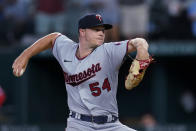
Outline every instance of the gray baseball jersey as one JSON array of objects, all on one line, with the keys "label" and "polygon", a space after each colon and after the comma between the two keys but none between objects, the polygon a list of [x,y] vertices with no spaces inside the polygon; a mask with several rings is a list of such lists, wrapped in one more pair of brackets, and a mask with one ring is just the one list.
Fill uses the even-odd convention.
[{"label": "gray baseball jersey", "polygon": [[116,97],[118,81],[118,73],[122,62],[127,50],[127,41],[105,43],[95,49],[92,53],[85,57],[81,59],[76,57],[76,51],[79,44],[73,41],[67,37],[61,34],[56,40],[53,47],[53,54],[60,64],[63,70],[64,74],[65,82],[68,98],[68,105],[70,110],[77,112],[81,114],[94,115],[94,116],[101,115],[107,115],[111,114],[117,116],[118,116],[118,111]]}]

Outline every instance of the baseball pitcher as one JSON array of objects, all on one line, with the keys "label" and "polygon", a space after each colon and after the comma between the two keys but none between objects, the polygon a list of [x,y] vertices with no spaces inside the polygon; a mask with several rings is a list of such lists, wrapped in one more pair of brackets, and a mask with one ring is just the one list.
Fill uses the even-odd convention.
[{"label": "baseball pitcher", "polygon": [[112,25],[104,23],[104,22],[100,14],[89,14],[80,18],[78,23],[79,43],[74,42],[66,36],[59,33],[52,33],[38,40],[32,45],[26,49],[17,57],[12,66],[14,76],[20,77],[24,72],[31,57],[47,49],[52,48],[52,53],[61,66],[64,74],[65,84],[68,96],[68,105],[70,112],[69,117],[67,120],[67,124],[66,131],[136,131],[124,125],[119,121],[118,116],[119,117],[116,96],[117,90],[119,69],[126,54],[136,51],[137,52],[136,57],[131,66],[125,84],[126,89],[130,90],[139,84],[142,79],[146,69],[153,59],[149,57],[148,48],[148,44],[145,39],[139,38],[117,42],[104,43],[105,34],[105,30],[111,29]]}]

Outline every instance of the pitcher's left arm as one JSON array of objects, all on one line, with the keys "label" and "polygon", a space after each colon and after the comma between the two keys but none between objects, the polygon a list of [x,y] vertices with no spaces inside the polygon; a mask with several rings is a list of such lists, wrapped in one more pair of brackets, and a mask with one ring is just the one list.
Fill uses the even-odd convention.
[{"label": "pitcher's left arm", "polygon": [[146,40],[142,38],[137,38],[130,40],[128,43],[128,49],[127,53],[132,53],[130,52],[136,51],[136,57],[133,61],[130,67],[128,76],[127,77],[125,81],[125,88],[129,90],[130,90],[135,87],[139,85],[139,84],[142,80],[146,70],[150,63],[152,62],[153,58],[149,56],[148,48],[149,46]]}]

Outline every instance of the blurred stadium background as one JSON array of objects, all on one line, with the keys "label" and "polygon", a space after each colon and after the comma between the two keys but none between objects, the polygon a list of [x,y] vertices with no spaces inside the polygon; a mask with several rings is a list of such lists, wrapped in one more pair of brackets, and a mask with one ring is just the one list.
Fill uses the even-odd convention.
[{"label": "blurred stadium background", "polygon": [[19,78],[13,76],[11,67],[14,60],[23,50],[34,42],[39,38],[51,32],[61,32],[77,42],[77,22],[80,17],[88,12],[95,12],[99,13],[103,16],[105,21],[114,25],[114,29],[107,33],[106,42],[117,41],[138,37],[145,37],[148,41],[150,45],[150,52],[154,57],[156,62],[149,67],[142,83],[136,88],[130,91],[124,90],[124,80],[128,72],[128,69],[131,63],[129,59],[125,61],[120,70],[119,77],[119,86],[117,95],[119,108],[120,119],[123,123],[140,131],[196,131],[196,91],[195,76],[196,72],[195,68],[196,64],[196,0],[0,0],[0,131],[62,131],[66,125],[66,119],[68,116],[68,111],[66,99],[66,91],[64,85],[64,78],[60,66],[51,54],[50,50],[44,52],[32,58],[23,76]]}]

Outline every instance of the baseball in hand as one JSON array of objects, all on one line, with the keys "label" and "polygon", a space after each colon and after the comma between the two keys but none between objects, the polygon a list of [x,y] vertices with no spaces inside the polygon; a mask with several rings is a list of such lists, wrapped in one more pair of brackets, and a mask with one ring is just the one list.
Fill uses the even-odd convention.
[{"label": "baseball in hand", "polygon": [[18,68],[16,71],[16,76],[19,77],[23,75],[24,71],[24,69],[21,69],[20,73],[18,75]]},{"label": "baseball in hand", "polygon": [[19,76],[22,76],[24,72],[24,69],[21,69]]}]

